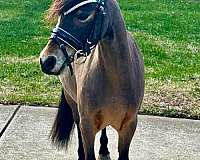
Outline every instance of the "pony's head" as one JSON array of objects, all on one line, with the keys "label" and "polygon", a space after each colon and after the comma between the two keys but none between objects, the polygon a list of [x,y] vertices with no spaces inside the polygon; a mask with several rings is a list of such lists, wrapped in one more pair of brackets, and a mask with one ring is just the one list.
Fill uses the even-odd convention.
[{"label": "pony's head", "polygon": [[108,24],[109,22],[104,0],[55,0],[49,10],[50,18],[57,16],[58,17],[58,21],[56,26],[53,30],[50,38],[46,46],[42,51],[40,55],[40,62],[43,73],[50,74],[59,75],[66,66],[70,66],[73,61],[75,56],[77,57],[82,56],[87,56],[96,45],[101,40],[105,37],[108,29]]}]

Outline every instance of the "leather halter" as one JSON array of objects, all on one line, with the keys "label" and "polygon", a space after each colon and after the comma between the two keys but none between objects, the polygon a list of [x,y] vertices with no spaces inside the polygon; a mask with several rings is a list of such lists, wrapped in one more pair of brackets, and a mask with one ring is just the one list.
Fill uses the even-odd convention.
[{"label": "leather halter", "polygon": [[[86,0],[75,5],[62,14],[65,16],[69,15],[70,13],[82,6],[93,3],[97,4],[95,12],[95,18],[94,18],[91,31],[87,38],[87,42],[83,42],[64,29],[57,26],[53,29],[50,39],[56,44],[59,46],[65,56],[65,60],[59,72],[60,73],[66,64],[69,68],[72,76],[73,74],[73,69],[71,64],[74,60],[74,57],[78,58],[83,56],[86,57],[91,53],[91,50],[95,48],[97,44],[101,39],[101,35],[102,25],[105,13],[104,10],[104,0]],[[66,50],[65,45],[67,45],[71,47],[76,50],[76,53],[72,55],[69,55]]]}]

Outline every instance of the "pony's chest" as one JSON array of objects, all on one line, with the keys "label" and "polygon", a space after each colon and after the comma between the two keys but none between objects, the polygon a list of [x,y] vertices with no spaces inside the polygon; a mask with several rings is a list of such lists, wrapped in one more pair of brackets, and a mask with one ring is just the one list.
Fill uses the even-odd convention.
[{"label": "pony's chest", "polygon": [[86,76],[83,78],[81,83],[77,85],[77,93],[78,93],[77,97],[81,99],[81,101],[87,105],[92,107],[95,106],[100,106],[98,107],[105,106],[115,106],[119,104],[122,105],[131,105],[135,106],[136,104],[136,99],[135,101],[136,95],[135,91],[136,92],[132,87],[131,82],[127,81],[120,81],[120,79],[119,78],[107,73],[103,68],[97,66],[97,67]]},{"label": "pony's chest", "polygon": [[72,77],[71,74],[68,68],[66,68],[64,74],[61,74],[59,77],[62,84],[62,86],[65,90],[68,95],[75,101],[77,100],[77,86],[74,74]]},{"label": "pony's chest", "polygon": [[110,92],[112,90],[110,87],[109,83],[110,83],[105,71],[104,68],[97,64],[87,69],[89,70],[85,71],[82,71],[81,75],[78,79],[80,80],[77,80],[77,97],[81,99],[89,105],[94,106],[98,106],[103,104],[101,103],[104,103],[107,96]]}]

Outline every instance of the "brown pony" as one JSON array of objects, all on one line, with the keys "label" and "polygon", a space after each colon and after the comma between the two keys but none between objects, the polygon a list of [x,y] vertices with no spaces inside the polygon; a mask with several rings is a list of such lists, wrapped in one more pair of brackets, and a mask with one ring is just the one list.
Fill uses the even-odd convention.
[{"label": "brown pony", "polygon": [[51,135],[53,142],[60,147],[67,146],[74,124],[77,125],[79,144],[78,154],[80,160],[95,160],[94,147],[95,134],[102,129],[102,134],[100,139],[101,145],[99,153],[99,159],[109,159],[109,152],[107,146],[108,140],[106,134],[106,127],[110,124],[118,133],[119,137],[118,142],[119,160],[128,160],[129,147],[137,125],[137,114],[142,102],[144,91],[144,68],[143,61],[138,48],[135,42],[127,31],[118,4],[116,0],[55,0],[49,10],[49,15],[51,19],[58,16],[58,22],[52,33],[51,37],[46,46],[40,54],[40,60],[42,71],[47,74],[52,75],[58,75],[62,84],[63,89],[61,97],[60,107],[52,129]]}]

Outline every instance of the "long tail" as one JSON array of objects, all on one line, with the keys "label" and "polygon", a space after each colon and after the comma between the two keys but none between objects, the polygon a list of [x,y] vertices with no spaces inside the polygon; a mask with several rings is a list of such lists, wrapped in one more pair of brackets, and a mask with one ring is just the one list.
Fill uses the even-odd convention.
[{"label": "long tail", "polygon": [[70,140],[70,136],[74,128],[74,119],[73,117],[71,108],[67,102],[64,93],[64,92],[62,89],[61,100],[60,98],[59,108],[51,131],[50,136],[54,145],[55,145],[59,148],[58,149],[66,147],[67,150],[68,143]]}]

